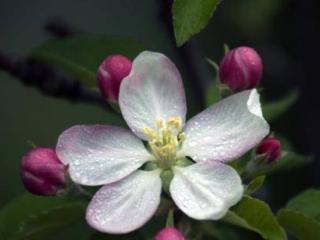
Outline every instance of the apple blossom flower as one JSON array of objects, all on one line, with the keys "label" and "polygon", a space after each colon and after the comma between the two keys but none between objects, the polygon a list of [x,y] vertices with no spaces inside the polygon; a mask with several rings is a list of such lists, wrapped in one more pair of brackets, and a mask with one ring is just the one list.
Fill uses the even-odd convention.
[{"label": "apple blossom flower", "polygon": [[[223,217],[229,208],[240,200],[243,194],[243,187],[240,177],[236,171],[225,163],[239,157],[259,143],[269,133],[269,127],[262,114],[257,90],[247,90],[226,98],[195,116],[186,123],[186,99],[181,76],[173,63],[165,56],[159,53],[145,51],[138,55],[133,62],[131,73],[122,81],[120,88],[119,103],[122,114],[130,129],[106,125],[78,125],[68,129],[60,135],[57,145],[57,154],[64,163],[69,165],[69,173],[73,181],[79,184],[91,186],[104,185],[94,196],[87,209],[86,218],[89,225],[102,232],[113,233],[126,233],[139,228],[151,218],[159,206],[162,189],[161,172],[170,170],[174,173],[169,189],[173,201],[189,217],[200,220],[217,220]],[[184,166],[178,164],[185,158],[192,159],[193,165]],[[142,166],[149,162],[156,167],[152,171]]]}]

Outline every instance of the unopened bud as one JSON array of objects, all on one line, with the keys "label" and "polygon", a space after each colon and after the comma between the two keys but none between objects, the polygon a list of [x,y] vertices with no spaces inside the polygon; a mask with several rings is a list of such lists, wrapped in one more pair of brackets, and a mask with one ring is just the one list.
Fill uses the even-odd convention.
[{"label": "unopened bud", "polygon": [[180,231],[173,227],[168,227],[163,229],[156,235],[155,240],[186,240],[186,239],[182,234]]},{"label": "unopened bud", "polygon": [[234,92],[238,92],[243,90],[255,88],[259,83],[262,77],[263,67],[262,61],[258,53],[252,48],[243,46],[233,49],[227,53],[222,60],[219,66],[219,74],[221,83],[226,85]]},{"label": "unopened bud", "polygon": [[119,90],[121,82],[131,71],[132,63],[129,59],[124,56],[120,55],[111,55],[104,60],[99,67],[97,75],[97,80],[99,88],[103,96],[109,101],[116,103],[118,102]]},{"label": "unopened bud", "polygon": [[22,181],[26,189],[30,192],[37,195],[52,196],[56,195],[58,191],[64,189],[66,184],[66,171],[67,169],[58,158],[54,149],[41,147],[36,147],[25,154],[22,159],[21,168],[21,175]]},{"label": "unopened bud", "polygon": [[281,144],[279,140],[273,137],[269,137],[265,139],[264,139],[257,148],[256,150],[256,154],[258,155],[265,156],[265,158],[266,162],[270,163],[278,159],[281,155]]}]

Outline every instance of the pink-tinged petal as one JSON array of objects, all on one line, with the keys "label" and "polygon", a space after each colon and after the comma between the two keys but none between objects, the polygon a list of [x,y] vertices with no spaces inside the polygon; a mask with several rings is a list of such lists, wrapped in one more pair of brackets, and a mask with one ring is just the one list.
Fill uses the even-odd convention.
[{"label": "pink-tinged petal", "polygon": [[152,171],[143,171],[139,170],[121,181],[106,185],[99,190],[95,195],[87,208],[86,219],[89,225],[99,231],[107,233],[119,234],[131,232],[139,228],[147,222],[154,214],[160,202],[161,186],[160,172],[158,170]]},{"label": "pink-tinged petal", "polygon": [[137,136],[145,140],[147,139],[143,132],[143,127],[155,127],[156,120],[160,119],[167,120],[171,117],[181,117],[183,123],[185,122],[186,110],[186,104],[184,88],[180,74],[173,63],[165,55],[158,53],[145,51],[138,55],[133,62],[132,69],[129,75],[125,78],[123,80],[120,87],[119,104],[124,118],[129,126]]},{"label": "pink-tinged petal", "polygon": [[255,89],[241,92],[224,99],[200,113],[187,122],[184,130],[186,134],[186,139],[183,144],[181,154],[182,155],[190,156],[193,160],[198,161],[214,160],[221,161],[229,161],[238,158],[258,144],[269,132],[269,126],[263,117],[260,104],[259,95]]},{"label": "pink-tinged petal", "polygon": [[228,209],[239,201],[243,194],[243,188],[240,177],[236,171],[231,167],[222,163],[214,161],[208,161],[206,162],[202,162],[183,168],[177,166],[174,170],[174,177],[170,185],[170,192],[174,201],[181,210],[187,215],[192,218],[200,220],[210,219],[213,220],[217,220],[221,218],[227,213]]},{"label": "pink-tinged petal", "polygon": [[152,157],[145,148],[141,140],[136,137],[131,131],[119,127],[98,125],[78,125],[68,129],[61,134],[58,141],[56,149],[58,157],[64,164],[69,165],[69,172],[71,177],[74,182],[84,185],[101,185],[117,181],[125,177],[137,169]]}]

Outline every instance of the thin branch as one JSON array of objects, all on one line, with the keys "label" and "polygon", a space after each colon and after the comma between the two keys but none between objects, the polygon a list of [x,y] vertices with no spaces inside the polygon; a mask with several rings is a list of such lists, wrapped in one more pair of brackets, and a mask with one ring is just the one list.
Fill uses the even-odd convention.
[{"label": "thin branch", "polygon": [[70,37],[76,34],[81,33],[81,31],[77,29],[72,25],[65,21],[61,18],[57,17],[52,17],[54,18],[49,19],[47,23],[45,24],[44,29],[53,36],[59,38],[65,38]]},{"label": "thin branch", "polygon": [[32,59],[24,58],[18,58],[4,53],[0,51],[0,69],[14,77],[25,85],[31,87],[35,87],[43,93],[52,97],[68,99],[73,102],[95,104],[102,107],[107,110],[113,111],[113,110],[102,97],[99,93],[88,89],[82,86],[80,82],[75,79],[71,78],[54,68],[48,65]]},{"label": "thin branch", "polygon": [[[207,75],[208,77],[208,72],[206,67],[202,64],[204,61],[204,57],[200,53],[198,48],[196,45],[195,41],[190,40],[181,47],[176,49],[177,50],[187,69],[190,77],[193,88],[194,93],[197,99],[197,102],[202,109],[205,105],[205,95],[204,93],[209,81]],[[171,41],[172,45],[176,46],[172,21],[172,15],[171,11],[173,0],[167,0],[161,1],[160,12],[160,17]]]}]

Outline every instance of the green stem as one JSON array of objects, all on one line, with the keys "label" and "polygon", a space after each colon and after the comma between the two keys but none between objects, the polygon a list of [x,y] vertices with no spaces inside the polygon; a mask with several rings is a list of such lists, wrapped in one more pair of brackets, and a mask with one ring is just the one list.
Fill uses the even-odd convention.
[{"label": "green stem", "polygon": [[167,219],[166,222],[166,227],[174,227],[174,210],[175,209],[171,208],[168,213]]}]

